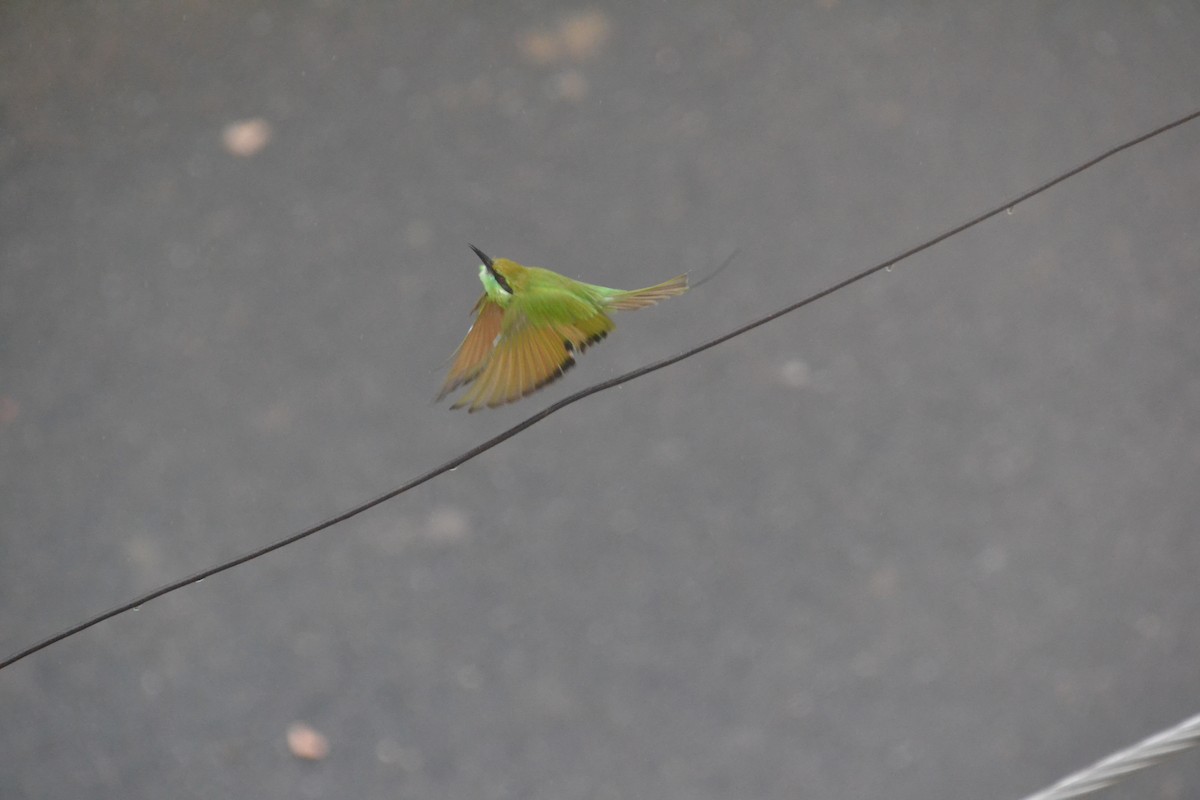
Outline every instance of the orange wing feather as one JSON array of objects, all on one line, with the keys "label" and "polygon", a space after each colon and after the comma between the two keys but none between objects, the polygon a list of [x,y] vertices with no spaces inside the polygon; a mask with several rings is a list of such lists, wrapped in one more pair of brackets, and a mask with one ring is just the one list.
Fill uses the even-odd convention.
[{"label": "orange wing feather", "polygon": [[474,306],[473,311],[478,313],[476,319],[464,340],[456,351],[445,381],[436,399],[438,402],[455,389],[475,379],[483,369],[488,358],[501,331],[503,309],[484,294]]},{"label": "orange wing feather", "polygon": [[552,329],[524,326],[520,330],[506,333],[496,345],[482,370],[466,392],[451,408],[469,407],[470,412],[486,406],[493,407],[514,401],[546,385],[559,377],[575,363],[574,359],[563,338]]},{"label": "orange wing feather", "polygon": [[515,401],[547,385],[560,377],[575,364],[574,353],[583,351],[604,337],[615,326],[605,314],[597,312],[594,316],[568,324],[536,326],[525,321],[514,324],[512,329],[504,331],[475,377],[462,381],[473,384],[451,408],[466,407],[473,412],[485,406],[494,407]]}]

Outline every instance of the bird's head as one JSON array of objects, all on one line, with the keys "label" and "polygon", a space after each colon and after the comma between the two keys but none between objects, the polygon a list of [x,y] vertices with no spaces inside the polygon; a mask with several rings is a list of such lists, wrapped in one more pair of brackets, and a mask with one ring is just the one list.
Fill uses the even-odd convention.
[{"label": "bird's head", "polygon": [[489,298],[503,305],[507,305],[514,293],[521,290],[523,274],[526,268],[508,259],[501,258],[493,259],[473,245],[469,245],[481,261],[479,276]]}]

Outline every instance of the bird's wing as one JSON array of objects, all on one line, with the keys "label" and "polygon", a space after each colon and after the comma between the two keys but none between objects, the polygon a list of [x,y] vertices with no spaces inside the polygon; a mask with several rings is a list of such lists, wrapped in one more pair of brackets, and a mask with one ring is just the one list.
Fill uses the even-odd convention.
[{"label": "bird's wing", "polygon": [[456,351],[446,378],[436,399],[439,401],[455,389],[475,379],[484,367],[485,363],[501,333],[503,310],[500,305],[490,300],[485,293],[475,305],[473,310],[476,314],[476,319],[465,338]]},{"label": "bird's wing", "polygon": [[562,376],[575,363],[574,354],[603,339],[614,324],[594,303],[573,294],[553,293],[519,301],[515,297],[504,312],[500,335],[480,371],[464,381],[473,384],[452,407],[459,408],[466,406],[473,412],[484,406],[493,407],[514,401],[537,390]]}]

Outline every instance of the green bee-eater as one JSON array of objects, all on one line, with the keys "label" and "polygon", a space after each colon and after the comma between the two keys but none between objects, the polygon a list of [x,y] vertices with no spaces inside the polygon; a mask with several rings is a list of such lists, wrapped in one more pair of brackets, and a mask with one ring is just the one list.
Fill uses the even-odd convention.
[{"label": "green bee-eater", "polygon": [[470,386],[451,408],[467,407],[471,413],[485,406],[494,407],[520,399],[557,379],[576,362],[574,356],[605,337],[615,326],[606,311],[644,308],[688,290],[686,273],[649,288],[625,291],[579,282],[542,268],[524,266],[505,258],[493,259],[470,244],[482,262],[478,272],[485,291],[472,310],[477,318],[453,357],[453,362],[438,397],[438,401],[462,385]]}]

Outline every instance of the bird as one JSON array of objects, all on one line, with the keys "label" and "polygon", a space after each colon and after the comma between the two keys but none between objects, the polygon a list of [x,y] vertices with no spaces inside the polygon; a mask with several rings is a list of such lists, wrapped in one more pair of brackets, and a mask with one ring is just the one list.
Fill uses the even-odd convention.
[{"label": "bird", "polygon": [[473,245],[468,245],[480,259],[479,277],[485,291],[472,309],[475,320],[454,356],[435,403],[461,387],[468,387],[450,409],[467,408],[469,413],[514,402],[555,381],[576,363],[575,357],[606,337],[615,326],[607,312],[647,308],[667,298],[683,294],[689,287],[686,273],[650,287],[626,291],[580,282],[544,268],[527,267],[507,258],[492,258]]}]

